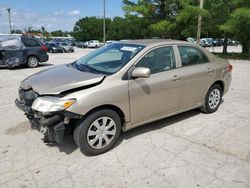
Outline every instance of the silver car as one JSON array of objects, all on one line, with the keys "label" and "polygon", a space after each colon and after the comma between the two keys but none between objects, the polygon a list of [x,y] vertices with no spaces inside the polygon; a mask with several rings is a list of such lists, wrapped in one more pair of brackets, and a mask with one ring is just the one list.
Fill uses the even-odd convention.
[{"label": "silver car", "polygon": [[63,50],[63,52],[74,52],[74,47],[72,46],[69,45],[71,44],[63,43],[59,43],[59,45]]},{"label": "silver car", "polygon": [[125,42],[119,42],[104,46],[70,64],[61,65],[35,74],[22,81],[19,91],[19,97],[16,101],[16,105],[24,112],[31,124],[32,128],[39,130],[44,134],[44,142],[55,142],[62,143],[66,130],[72,130],[76,144],[85,155],[95,155],[103,153],[111,149],[114,145],[122,131],[126,131],[135,127],[193,109],[199,108],[206,113],[211,113],[216,111],[221,103],[222,97],[230,88],[232,66],[225,60],[216,57],[200,46],[186,42],[170,40],[132,40]]}]

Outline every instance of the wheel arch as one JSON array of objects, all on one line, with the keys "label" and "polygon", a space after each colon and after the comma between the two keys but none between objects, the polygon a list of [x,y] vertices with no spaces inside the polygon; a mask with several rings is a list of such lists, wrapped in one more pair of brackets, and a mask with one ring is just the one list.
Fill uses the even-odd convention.
[{"label": "wheel arch", "polygon": [[40,63],[40,59],[37,55],[29,54],[27,57],[27,61],[28,63],[28,59],[31,57],[36,57]]},{"label": "wheel arch", "polygon": [[213,85],[217,84],[221,87],[222,91],[223,94],[224,92],[224,82],[222,80],[218,80],[214,82],[210,87],[210,89]]},{"label": "wheel arch", "polygon": [[98,111],[104,109],[110,109],[116,112],[117,112],[117,113],[119,116],[121,120],[122,125],[125,121],[125,115],[123,111],[118,107],[114,105],[108,104],[104,104],[106,105],[101,105],[94,108],[88,111],[84,116],[87,116],[92,113],[96,111]]}]

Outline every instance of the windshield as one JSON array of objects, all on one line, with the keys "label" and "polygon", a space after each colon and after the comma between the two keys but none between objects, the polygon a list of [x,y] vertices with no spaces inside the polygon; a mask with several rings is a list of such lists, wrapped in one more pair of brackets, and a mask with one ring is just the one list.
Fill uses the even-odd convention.
[{"label": "windshield", "polygon": [[141,45],[128,44],[118,43],[114,43],[116,44],[112,44],[104,46],[85,56],[76,61],[76,66],[80,71],[82,66],[83,67],[88,67],[93,70],[93,69],[97,72],[108,75],[116,73],[118,71],[125,65],[139,52],[145,47]]}]

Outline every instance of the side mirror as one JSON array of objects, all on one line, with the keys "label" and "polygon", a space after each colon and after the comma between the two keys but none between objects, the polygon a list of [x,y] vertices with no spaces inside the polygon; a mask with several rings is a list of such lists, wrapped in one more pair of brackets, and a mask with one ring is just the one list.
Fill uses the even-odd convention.
[{"label": "side mirror", "polygon": [[132,72],[132,78],[149,78],[150,76],[150,69],[145,67],[139,67],[135,68]]}]

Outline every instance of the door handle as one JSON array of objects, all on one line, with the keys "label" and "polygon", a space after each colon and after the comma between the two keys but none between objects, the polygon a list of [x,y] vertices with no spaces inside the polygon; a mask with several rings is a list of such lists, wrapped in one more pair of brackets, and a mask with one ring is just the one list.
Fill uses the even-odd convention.
[{"label": "door handle", "polygon": [[179,81],[180,79],[180,77],[176,75],[175,74],[172,78],[173,81]]}]

